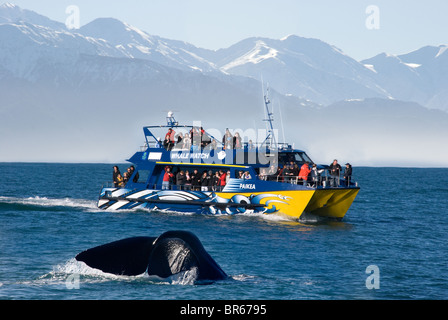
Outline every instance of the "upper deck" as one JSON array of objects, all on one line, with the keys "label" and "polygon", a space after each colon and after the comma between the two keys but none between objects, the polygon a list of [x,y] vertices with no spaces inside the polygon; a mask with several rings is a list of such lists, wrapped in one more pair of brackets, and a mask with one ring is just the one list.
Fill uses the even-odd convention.
[{"label": "upper deck", "polygon": [[[237,143],[227,144],[225,134],[222,138],[204,130],[200,126],[190,125],[181,125],[171,117],[167,117],[167,125],[151,126],[144,127],[145,143],[128,161],[136,165],[140,172],[148,171],[147,182],[160,183],[160,174],[167,165],[176,171],[197,169],[201,171],[231,170],[233,178],[237,178],[240,171],[249,171],[252,176],[259,180],[282,182],[293,184],[302,184],[303,182],[299,174],[301,166],[307,162],[311,170],[315,163],[311,159],[303,150],[293,148],[291,144],[285,143],[274,143],[266,138],[260,142],[249,139],[242,140]],[[330,176],[327,165],[315,165],[314,172],[310,174],[309,185],[316,187],[328,187],[333,186],[334,176]],[[344,183],[346,187],[357,187],[357,183],[350,181]],[[334,185],[339,186],[339,174]],[[152,177],[157,173],[157,178]]]},{"label": "upper deck", "polygon": [[[301,165],[306,162],[312,164],[314,163],[304,150],[293,149],[291,144],[283,143],[270,144],[269,140],[265,139],[261,142],[249,140],[230,146],[224,142],[225,137],[219,138],[197,126],[189,125],[180,125],[176,122],[169,122],[169,125],[151,126],[144,127],[145,143],[128,161],[143,166],[145,162],[166,161],[189,163],[225,164],[230,165],[249,165],[255,168],[266,167],[273,165],[277,167],[292,162]],[[169,136],[170,138],[169,142],[165,139]],[[161,137],[165,137],[162,141]]]}]

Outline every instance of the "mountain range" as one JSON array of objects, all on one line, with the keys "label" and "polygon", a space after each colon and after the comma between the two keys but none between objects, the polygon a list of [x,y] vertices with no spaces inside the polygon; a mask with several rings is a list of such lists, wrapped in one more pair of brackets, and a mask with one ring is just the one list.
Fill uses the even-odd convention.
[{"label": "mountain range", "polygon": [[[320,40],[291,35],[281,39],[254,37],[243,40],[227,48],[216,50],[203,49],[182,41],[160,38],[114,18],[98,18],[76,30],[68,30],[64,24],[6,2],[0,8],[0,146],[0,161],[47,161],[50,154],[52,161],[115,161],[133,152],[136,147],[128,142],[142,139],[134,132],[150,122],[164,122],[164,112],[173,108],[185,122],[201,119],[210,127],[220,128],[224,121],[235,128],[263,126],[262,80],[269,83],[272,101],[286,133],[304,148],[310,149],[321,158],[328,159],[333,155],[350,156],[364,164],[400,163],[400,158],[392,144],[398,143],[409,152],[398,152],[407,156],[404,163],[448,165],[448,156],[440,147],[444,139],[434,145],[421,142],[426,154],[416,156],[406,139],[416,136],[439,141],[440,136],[446,136],[448,125],[448,59],[447,46],[428,46],[407,54],[397,56],[384,53],[362,61],[356,61],[341,50]],[[327,141],[325,137],[333,134],[334,130],[340,134],[338,141],[349,141],[350,150],[346,152],[334,148],[335,144]],[[431,127],[429,131],[420,130],[416,117]],[[401,139],[385,139],[392,131]],[[379,145],[386,146],[390,156],[381,151]],[[353,138],[353,130],[365,133]]]}]

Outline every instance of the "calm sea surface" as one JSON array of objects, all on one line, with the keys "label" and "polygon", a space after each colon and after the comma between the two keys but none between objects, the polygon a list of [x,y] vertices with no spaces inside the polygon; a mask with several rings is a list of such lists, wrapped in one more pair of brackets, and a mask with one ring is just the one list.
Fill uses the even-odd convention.
[{"label": "calm sea surface", "polygon": [[[321,222],[311,218],[303,223],[289,221],[277,216],[259,215],[200,215],[143,211],[101,211],[96,208],[96,199],[102,183],[111,180],[112,164],[42,164],[0,163],[1,180],[0,187],[0,299],[250,299],[448,299],[448,169],[394,168],[378,168],[354,167],[354,174],[361,187],[360,193],[342,222]],[[210,254],[231,278],[208,285],[194,285],[184,279],[168,282],[158,281],[142,276],[133,277],[115,276],[100,272],[74,260],[76,254],[91,247],[128,237],[139,236],[157,236],[168,230],[187,230],[196,234]],[[128,165],[121,165],[122,172]]]}]

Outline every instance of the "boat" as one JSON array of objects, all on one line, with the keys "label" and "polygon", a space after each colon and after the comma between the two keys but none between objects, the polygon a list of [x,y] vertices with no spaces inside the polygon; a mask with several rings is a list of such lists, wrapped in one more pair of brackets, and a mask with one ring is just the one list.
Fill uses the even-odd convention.
[{"label": "boat", "polygon": [[[168,113],[165,125],[144,126],[145,144],[128,160],[132,165],[126,183],[108,182],[103,185],[99,194],[98,208],[108,210],[144,208],[161,211],[169,211],[208,214],[248,214],[257,213],[282,215],[294,220],[311,215],[330,219],[341,220],[348,211],[360,189],[359,184],[351,179],[341,177],[341,173],[330,175],[329,166],[315,164],[305,151],[293,148],[291,144],[277,142],[272,122],[273,118],[269,108],[269,98],[265,95],[265,113],[267,120],[266,138],[259,143],[241,142],[236,145],[227,144],[225,137],[221,139],[204,130],[200,124],[182,125],[174,118],[173,112]],[[297,174],[297,168],[301,169],[305,164],[314,170],[306,176]],[[160,139],[159,131],[166,132],[164,141]],[[189,172],[190,182],[181,176]],[[179,132],[188,139],[178,139]]]}]

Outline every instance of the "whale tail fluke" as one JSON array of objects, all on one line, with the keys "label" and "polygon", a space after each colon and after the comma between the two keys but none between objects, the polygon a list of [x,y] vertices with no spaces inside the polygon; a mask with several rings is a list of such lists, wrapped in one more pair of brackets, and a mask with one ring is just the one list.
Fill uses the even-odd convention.
[{"label": "whale tail fluke", "polygon": [[190,232],[186,231],[167,231],[157,238],[153,237],[136,237],[119,240],[83,251],[76,256],[76,260],[84,262],[89,266],[100,270],[104,272],[119,275],[133,276],[140,275],[146,272],[150,275],[154,275],[162,278],[166,278],[186,271],[195,270],[196,278],[197,281],[209,280],[213,281],[226,279],[227,275],[208,253],[197,236]]},{"label": "whale tail fluke", "polygon": [[119,275],[133,276],[143,274],[147,270],[149,258],[155,237],[133,237],[98,246],[84,251],[78,254],[75,258],[76,260],[84,262],[89,266],[100,270],[104,272]]}]

